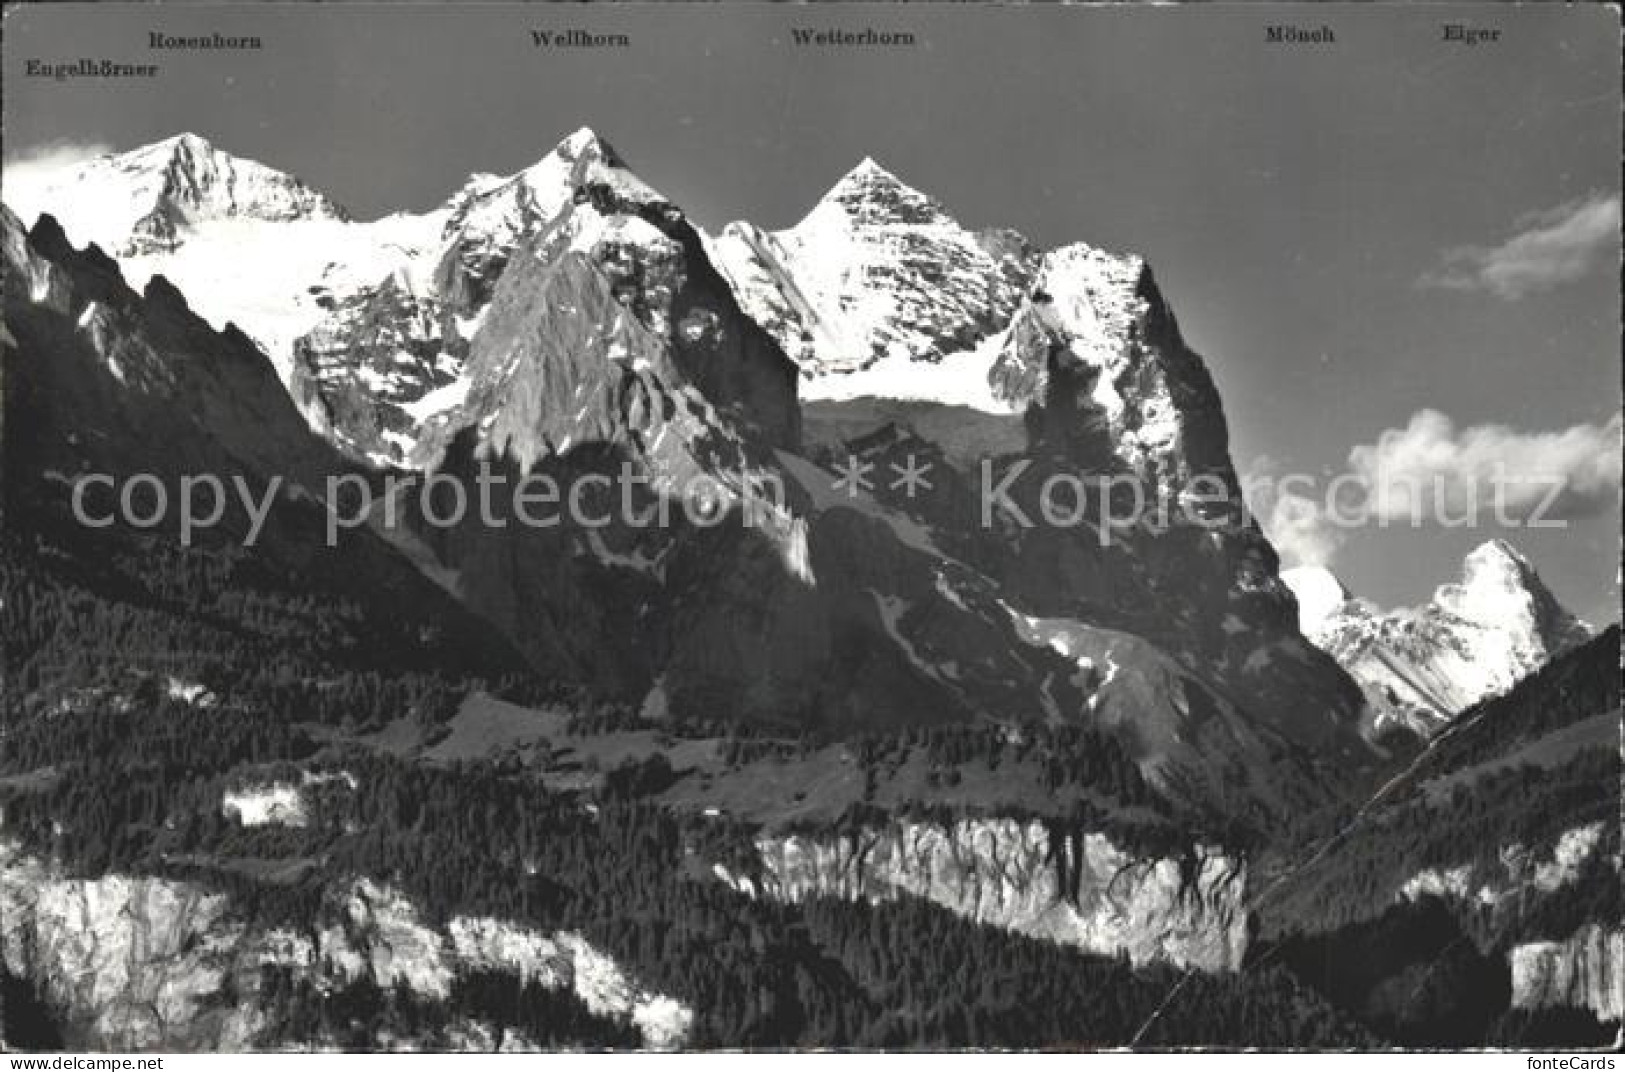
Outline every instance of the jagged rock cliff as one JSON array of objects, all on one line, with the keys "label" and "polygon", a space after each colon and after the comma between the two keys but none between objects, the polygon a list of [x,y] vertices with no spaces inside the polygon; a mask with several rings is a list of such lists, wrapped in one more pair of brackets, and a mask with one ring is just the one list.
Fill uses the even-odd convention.
[{"label": "jagged rock cliff", "polygon": [[[637,447],[646,458],[662,449],[667,422],[673,422],[673,451],[697,434],[716,431],[720,422],[692,412],[717,408],[737,427],[758,433],[772,446],[794,447],[800,435],[792,368],[775,345],[740,310],[709,263],[698,235],[675,206],[626,171],[611,148],[594,138],[566,141],[554,154],[573,165],[560,189],[564,195],[532,240],[512,254],[472,344],[467,373],[470,385],[466,400],[436,421],[418,461],[433,466],[457,431],[476,425],[481,444],[494,454],[511,456],[528,470],[541,458],[586,443]],[[690,475],[701,463],[677,464],[662,454],[651,466],[674,480]],[[449,250],[442,270],[466,279],[466,248]],[[672,420],[673,409],[691,416],[686,422]],[[493,254],[482,244],[481,264]]]},{"label": "jagged rock cliff", "polygon": [[712,242],[714,255],[741,302],[801,365],[809,446],[837,462],[856,456],[882,474],[921,457],[932,463],[930,496],[878,494],[934,531],[953,532],[955,552],[994,579],[1010,602],[1034,617],[1076,620],[1147,637],[1271,729],[1330,755],[1344,772],[1362,767],[1371,758],[1353,734],[1361,698],[1333,664],[1297,634],[1289,593],[1276,576],[1275,553],[1242,508],[1219,395],[1202,359],[1189,348],[1145,261],[1077,243],[1043,253],[1011,232],[967,232],[938,204],[869,160],[840,181],[799,226],[776,235],[733,224]]},{"label": "jagged rock cliff", "polygon": [[67,879],[10,843],[0,843],[0,952],[10,973],[35,982],[47,1002],[61,1013],[72,1033],[82,1032],[86,1049],[241,1049],[264,1027],[251,1003],[209,1008],[231,978],[252,976],[254,959],[239,955],[240,929],[229,921],[225,898],[188,885],[152,878],[111,875],[85,880]]},{"label": "jagged rock cliff", "polygon": [[[185,482],[210,477],[219,482],[219,501],[207,490],[191,493],[196,525],[185,537],[197,545],[235,544],[262,567],[324,592],[387,602],[408,650],[434,643],[439,651],[457,650],[490,669],[520,665],[516,652],[486,624],[479,622],[381,540],[365,530],[339,532],[332,542],[324,534],[327,480],[352,472],[347,460],[307,428],[259,347],[238,331],[215,332],[162,276],[152,278],[141,293],[128,286],[118,265],[94,246],[76,250],[52,217],[43,216],[29,232],[9,210],[0,210],[6,334],[0,349],[4,373],[5,480],[0,490],[20,532],[30,525],[71,523],[70,493],[78,476],[94,474],[100,482],[85,500],[93,518],[113,514],[122,481],[160,482],[165,507],[154,511],[155,500],[138,499],[153,519],[145,532],[180,539]],[[104,530],[77,525],[82,538]],[[115,539],[133,530],[106,529]]]},{"label": "jagged rock cliff", "polygon": [[26,452],[31,465],[52,466],[61,478],[93,466],[98,472],[213,473],[223,481],[245,468],[279,476],[318,495],[326,473],[336,468],[337,457],[305,428],[257,347],[239,332],[216,333],[191,311],[184,296],[162,277],[151,278],[140,294],[127,286],[118,265],[94,246],[75,250],[53,217],[43,215],[30,232],[11,211],[2,209],[5,316],[15,347],[9,349],[16,378],[6,405],[19,422],[10,432],[15,438],[32,429]]},{"label": "jagged rock cliff", "polygon": [[[494,918],[457,917],[436,928],[400,892],[368,879],[334,883],[316,919],[270,928],[243,922],[228,897],[191,882],[111,874],[89,879],[68,875],[10,842],[0,841],[0,958],[13,975],[31,982],[61,1018],[72,1043],[83,1049],[211,1051],[265,1047],[325,1047],[327,1039],[283,1037],[283,1025],[268,1022],[261,992],[264,967],[281,967],[325,989],[366,978],[384,989],[401,986],[428,1000],[444,1000],[457,973],[495,968],[553,989],[570,988],[594,1014],[634,1025],[649,1048],[666,1049],[682,1045],[694,1016],[683,1003],[640,987],[616,963],[573,932],[547,934]],[[396,1046],[436,1048],[435,1039],[399,1039]]]},{"label": "jagged rock cliff", "polygon": [[760,873],[736,875],[720,867],[717,874],[739,890],[791,902],[824,895],[875,903],[907,894],[928,899],[966,918],[1104,955],[1126,954],[1137,964],[1160,961],[1212,971],[1238,970],[1247,948],[1246,869],[1243,863],[1209,847],[1195,846],[1185,858],[1149,858],[1119,848],[1103,833],[1061,829],[1040,821],[964,819],[948,825],[898,820],[880,828],[865,828],[843,835],[791,835],[758,841]]},{"label": "jagged rock cliff", "polygon": [[1510,954],[1514,1006],[1521,1008],[1567,1007],[1589,1009],[1601,1022],[1619,1022],[1625,1018],[1625,932],[1589,923],[1562,941],[1530,942],[1515,947]]}]

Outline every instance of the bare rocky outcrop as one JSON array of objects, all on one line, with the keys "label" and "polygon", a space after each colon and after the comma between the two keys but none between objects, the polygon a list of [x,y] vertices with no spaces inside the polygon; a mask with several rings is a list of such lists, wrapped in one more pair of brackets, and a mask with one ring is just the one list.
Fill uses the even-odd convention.
[{"label": "bare rocky outcrop", "polygon": [[322,1046],[323,1039],[279,1039],[260,999],[262,969],[277,965],[326,989],[367,978],[385,989],[402,985],[424,999],[444,1001],[459,971],[503,970],[546,987],[571,989],[595,1015],[632,1023],[651,1049],[676,1048],[686,1040],[694,1014],[682,1001],[643,988],[612,959],[575,932],[543,933],[508,921],[457,916],[441,927],[431,925],[412,901],[397,890],[366,878],[335,884],[318,917],[299,927],[263,928],[242,922],[227,897],[193,882],[117,874],[88,878],[72,876],[11,843],[0,841],[0,957],[9,973],[31,982],[62,1019],[70,1041],[97,1050],[242,1050],[268,1045]]},{"label": "bare rocky outcrop", "polygon": [[865,828],[843,835],[793,835],[759,840],[760,874],[755,876],[719,871],[731,885],[755,895],[795,902],[822,895],[875,903],[906,895],[924,898],[966,918],[1101,955],[1127,954],[1137,965],[1160,961],[1216,972],[1239,970],[1247,947],[1246,870],[1244,863],[1213,848],[1195,845],[1186,857],[1145,858],[1117,846],[1105,833],[1060,829],[1046,822],[1009,819],[965,819],[947,825],[899,820],[880,828]]},{"label": "bare rocky outcrop", "polygon": [[1520,944],[1508,953],[1512,974],[1513,1006],[1522,1008],[1567,1007],[1590,1009],[1601,1022],[1618,1022],[1625,1018],[1625,931],[1589,922],[1561,941],[1545,941]]},{"label": "bare rocky outcrop", "polygon": [[245,1048],[264,1025],[251,1003],[220,1002],[230,981],[251,982],[255,957],[244,949],[245,931],[230,920],[226,898],[189,884],[154,878],[108,875],[93,879],[68,878],[14,846],[0,843],[0,955],[11,974],[34,981],[47,1003],[65,1016],[68,1040],[81,1035],[86,1046],[112,1050]]}]

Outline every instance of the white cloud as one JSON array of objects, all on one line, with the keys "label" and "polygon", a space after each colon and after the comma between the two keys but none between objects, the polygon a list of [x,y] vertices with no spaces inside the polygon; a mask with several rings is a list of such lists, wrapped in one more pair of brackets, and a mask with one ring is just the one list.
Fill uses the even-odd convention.
[{"label": "white cloud", "polygon": [[1500,503],[1507,515],[1522,517],[1538,509],[1550,520],[1592,516],[1618,503],[1621,484],[1621,416],[1616,414],[1602,425],[1583,423],[1554,432],[1524,432],[1499,423],[1456,428],[1450,417],[1434,409],[1417,411],[1403,428],[1385,429],[1374,444],[1356,446],[1349,454],[1349,469],[1366,491],[1366,510],[1374,520],[1441,520],[1441,509],[1454,519],[1475,508],[1484,517]]},{"label": "white cloud", "polygon": [[1317,482],[1305,477],[1290,477],[1274,459],[1262,456],[1255,459],[1241,478],[1245,501],[1281,557],[1283,567],[1316,566],[1329,567],[1346,534],[1334,525],[1321,501],[1304,492],[1315,491]]},{"label": "white cloud", "polygon": [[1321,504],[1315,500],[1301,495],[1287,493],[1275,496],[1267,521],[1260,521],[1266,534],[1281,556],[1283,567],[1319,566],[1329,567],[1344,538],[1344,532],[1332,524]]},{"label": "white cloud", "polygon": [[1403,427],[1385,429],[1372,443],[1353,446],[1342,473],[1290,474],[1271,458],[1256,458],[1241,479],[1246,501],[1286,566],[1330,566],[1351,532],[1368,526],[1499,527],[1562,523],[1618,509],[1620,503],[1622,415],[1617,413],[1600,424],[1581,423],[1556,431],[1522,431],[1500,423],[1458,427],[1448,415],[1430,408],[1415,412]]},{"label": "white cloud", "polygon": [[112,146],[99,143],[59,141],[31,149],[6,160],[0,167],[0,199],[30,227],[39,213],[46,209],[47,190],[51,183],[73,167],[85,161],[112,152]]},{"label": "white cloud", "polygon": [[1465,246],[1447,252],[1440,267],[1422,276],[1421,285],[1458,290],[1485,290],[1509,301],[1579,279],[1601,264],[1613,264],[1620,244],[1621,204],[1618,195],[1593,194],[1517,220],[1517,233],[1495,246]]}]

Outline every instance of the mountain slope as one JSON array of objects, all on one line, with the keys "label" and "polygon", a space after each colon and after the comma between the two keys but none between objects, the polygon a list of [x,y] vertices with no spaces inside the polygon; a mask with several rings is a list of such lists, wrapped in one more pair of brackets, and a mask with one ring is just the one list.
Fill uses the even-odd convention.
[{"label": "mountain slope", "polygon": [[[308,585],[328,598],[360,600],[388,623],[374,643],[413,652],[437,644],[450,663],[497,674],[521,668],[513,648],[443,595],[402,557],[369,532],[348,532],[332,546],[325,541],[327,478],[351,472],[345,460],[306,428],[259,349],[239,332],[215,333],[161,277],[139,294],[126,286],[116,265],[94,247],[76,251],[49,215],[27,233],[10,210],[0,210],[5,277],[3,493],[8,534],[28,546],[35,537],[60,545],[62,560],[88,563],[134,550],[130,542],[181,540],[181,506],[188,482],[212,475],[223,494],[192,491],[199,518],[218,512],[215,524],[196,527],[184,537],[199,546],[251,560],[285,584]],[[121,493],[146,524],[80,524],[69,509],[75,483],[86,474],[104,476],[114,484],[84,493],[85,510],[94,521],[112,513]]]},{"label": "mountain slope", "polygon": [[[1114,727],[1166,789],[1209,810],[1280,815],[1327,800],[1374,761],[1354,732],[1359,696],[1334,664],[1296,635],[1270,547],[1242,515],[1219,396],[1143,262],[1078,244],[1043,254],[1012,233],[969,233],[936,203],[869,161],[840,182],[790,237],[760,285],[742,283],[722,240],[707,240],[597,136],[583,129],[515,177],[477,176],[433,213],[363,224],[297,221],[257,228],[253,242],[302,250],[312,227],[344,228],[318,281],[282,299],[300,272],[276,267],[266,287],[229,281],[200,307],[237,307],[255,291],[293,365],[290,388],[310,422],[349,457],[473,479],[489,463],[514,482],[532,474],[595,484],[594,509],[624,500],[670,512],[701,482],[731,519],[769,498],[764,524],[562,525],[549,531],[478,525],[390,534],[425,573],[539,660],[630,699],[693,714],[846,730],[879,722],[1084,720]],[[804,419],[796,392],[894,367],[929,387],[905,415],[888,399],[816,403]],[[832,494],[844,451],[886,472],[918,455],[940,461],[921,500],[884,485]],[[782,298],[818,313],[810,329],[841,344],[813,360],[766,311]],[[1053,485],[1080,488],[1075,521],[1032,525]],[[950,381],[997,400],[969,418],[931,393]],[[1009,487],[1008,506],[984,521],[975,509],[988,481]],[[189,233],[168,264],[208,249],[213,224]],[[1122,521],[1111,515],[1126,495],[1162,507]],[[997,443],[984,472],[980,443]]]},{"label": "mountain slope", "polygon": [[[841,494],[831,470],[800,452],[795,367],[741,308],[680,209],[628,174],[606,145],[580,145],[572,197],[545,228],[512,253],[469,350],[465,397],[429,422],[411,464],[469,482],[487,465],[513,483],[531,476],[596,484],[589,526],[564,516],[556,527],[471,525],[419,535],[460,597],[522,641],[534,627],[569,638],[571,657],[599,687],[682,717],[700,715],[844,733],[911,723],[1097,721],[1132,742],[1134,754],[1165,790],[1216,814],[1281,814],[1327,797],[1306,750],[1329,741],[1358,754],[1336,711],[1291,719],[1284,702],[1259,726],[1258,681],[1328,682],[1339,704],[1349,702],[1332,664],[1280,631],[1281,675],[1263,671],[1277,658],[1238,650],[1231,679],[1214,679],[1185,629],[1163,625],[1154,640],[1143,640],[1160,615],[1126,577],[1120,598],[1140,606],[1068,603],[1040,573],[1040,533],[1028,549],[984,533],[956,507],[944,514],[884,492]],[[1225,453],[1193,435],[1128,457],[1137,479],[1164,483],[1197,465],[1229,470]],[[699,523],[685,513],[695,485],[716,496],[723,523]],[[1037,452],[1070,451],[1066,405],[1052,390],[1054,448],[1041,440]],[[1202,580],[1209,599],[1244,607],[1248,596],[1221,573]],[[1143,298],[1136,306],[1155,340],[1168,338],[1173,323]],[[671,525],[638,525],[612,503],[675,516]],[[1214,645],[1242,645],[1236,630],[1207,618]],[[1224,566],[1226,552],[1206,551],[1201,569]],[[1160,542],[1148,531],[1132,538],[1144,550]],[[1143,570],[1141,552],[1114,552]],[[1089,538],[1072,532],[1069,555]],[[1192,607],[1197,620],[1215,607]]]},{"label": "mountain slope", "polygon": [[954,551],[987,575],[1027,614],[1128,631],[1168,651],[1244,711],[1294,740],[1311,742],[1351,770],[1370,761],[1350,731],[1361,701],[1337,668],[1298,636],[1272,550],[1241,508],[1221,403],[1205,363],[1185,344],[1171,309],[1144,260],[1077,244],[1043,252],[1011,232],[968,232],[939,204],[868,160],[840,181],[798,227],[775,234],[733,223],[710,246],[745,309],[799,362],[809,449],[832,465],[859,458],[884,473],[919,457],[931,460],[934,489],[922,500],[877,491],[886,502],[929,526],[955,532]]},{"label": "mountain slope", "polygon": [[1255,956],[1287,963],[1336,1004],[1357,1012],[1372,1029],[1412,1045],[1538,1045],[1544,1037],[1606,1042],[1625,1014],[1619,982],[1625,963],[1620,866],[1620,634],[1617,626],[1562,653],[1505,692],[1468,707],[1355,818],[1321,844],[1300,851],[1307,864],[1283,873],[1260,904],[1262,938]]},{"label": "mountain slope", "polygon": [[1400,727],[1426,738],[1472,703],[1504,691],[1555,656],[1589,639],[1591,630],[1562,608],[1527,560],[1508,543],[1494,539],[1474,549],[1463,562],[1461,581],[1441,586],[1430,601],[1419,607],[1383,612],[1367,601],[1350,598],[1340,583],[1323,569],[1309,568],[1287,571],[1282,578],[1298,594],[1301,624],[1305,635],[1334,657],[1359,682],[1373,705],[1375,735]]}]

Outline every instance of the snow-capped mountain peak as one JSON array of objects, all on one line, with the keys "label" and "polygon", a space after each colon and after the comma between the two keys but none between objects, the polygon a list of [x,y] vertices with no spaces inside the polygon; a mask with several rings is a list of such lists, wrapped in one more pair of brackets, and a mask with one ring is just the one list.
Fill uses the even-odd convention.
[{"label": "snow-capped mountain peak", "polygon": [[615,157],[613,148],[590,126],[583,125],[560,141],[555,151],[578,157],[589,152],[595,152],[605,156]]},{"label": "snow-capped mountain peak", "polygon": [[590,128],[585,126],[566,137],[536,163],[503,179],[474,175],[454,200],[442,233],[470,273],[479,278],[502,265],[520,238],[558,215],[584,187],[608,188],[620,200],[645,204],[666,203],[660,195],[630,171],[611,145]]},{"label": "snow-capped mountain peak", "polygon": [[166,167],[173,161],[206,157],[218,151],[205,137],[189,132],[185,132],[112,156],[112,160],[124,170],[147,170]]},{"label": "snow-capped mountain peak", "polygon": [[[232,156],[197,134],[185,133],[125,152],[101,156],[44,176],[35,188],[6,188],[7,201],[26,218],[46,210],[58,214],[66,231],[77,242],[95,242],[118,255],[138,255],[173,250],[191,236],[199,225],[214,221],[239,220],[286,222],[305,220],[343,221],[349,215],[329,198],[294,177],[253,160]],[[64,204],[74,205],[74,212],[61,211]]]},{"label": "snow-capped mountain peak", "polygon": [[1387,725],[1402,725],[1426,737],[1472,703],[1504,691],[1560,653],[1590,639],[1591,630],[1562,607],[1525,556],[1505,541],[1496,538],[1477,547],[1464,558],[1459,581],[1440,585],[1427,603],[1385,612],[1367,600],[1352,598],[1331,573],[1317,566],[1287,570],[1281,576],[1298,598],[1300,627],[1306,637],[1337,659],[1366,691],[1379,733]]},{"label": "snow-capped mountain peak", "polygon": [[932,197],[907,184],[869,155],[865,157],[836,182],[797,228],[801,230],[816,224],[822,216],[837,213],[849,221],[848,226],[921,225],[931,224],[947,217],[945,208]]},{"label": "snow-capped mountain peak", "polygon": [[821,202],[840,201],[873,190],[894,187],[909,189],[898,177],[883,166],[873,156],[865,156],[835,182],[820,200]]},{"label": "snow-capped mountain peak", "polygon": [[1482,544],[1465,557],[1461,581],[1440,586],[1434,594],[1433,603],[1464,620],[1486,625],[1518,623],[1538,629],[1543,613],[1555,604],[1555,600],[1527,559],[1505,541],[1497,539]]},{"label": "snow-capped mountain peak", "polygon": [[[960,225],[937,200],[903,182],[874,159],[867,157],[838,180],[796,227],[772,233],[747,223],[732,223],[710,242],[711,254],[749,314],[771,333],[812,379],[830,375],[841,381],[856,372],[884,364],[880,377],[890,383],[954,354],[964,354],[1009,323],[1036,268],[1036,255],[1021,242],[992,242]],[[856,385],[842,382],[836,392]]]}]

